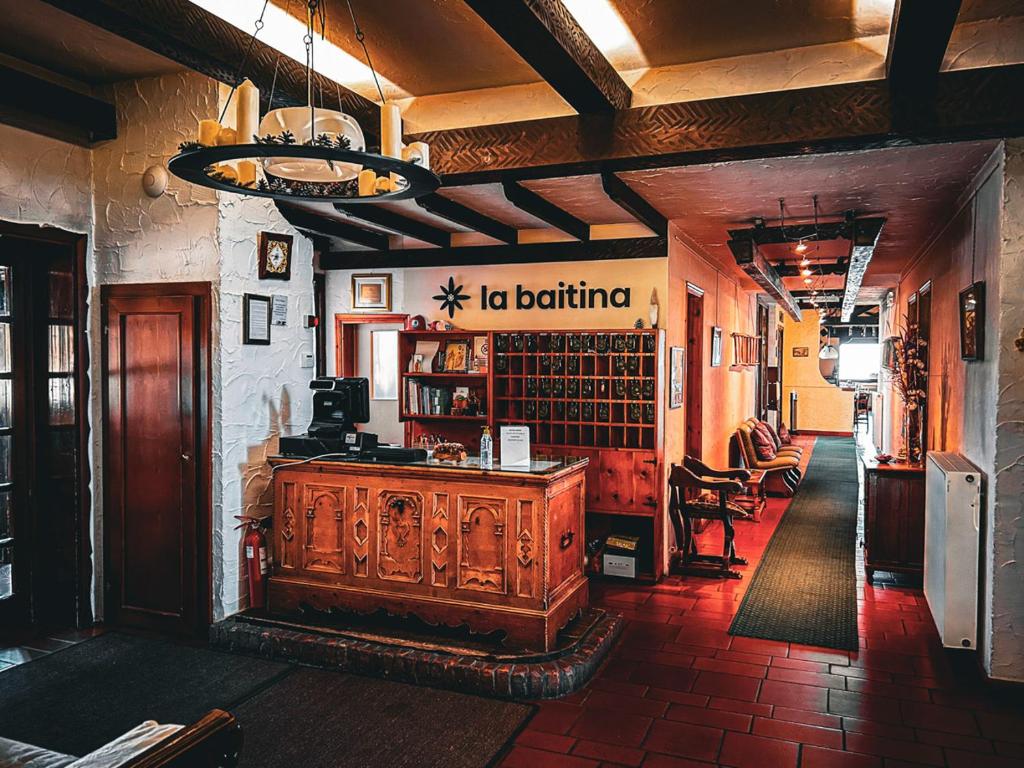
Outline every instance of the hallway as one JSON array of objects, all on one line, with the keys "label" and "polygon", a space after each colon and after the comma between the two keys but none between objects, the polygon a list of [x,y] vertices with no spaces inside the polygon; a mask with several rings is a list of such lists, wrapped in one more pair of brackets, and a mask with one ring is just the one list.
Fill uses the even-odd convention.
[{"label": "hallway", "polygon": [[[943,651],[919,586],[905,586],[887,574],[877,573],[874,586],[866,584],[860,548],[857,557],[859,650],[853,653],[728,635],[728,628],[766,546],[791,500],[770,499],[762,523],[738,523],[737,547],[750,561],[740,582],[670,577],[657,586],[592,584],[594,603],[620,612],[629,620],[622,639],[594,683],[566,700],[543,702],[503,764],[507,767],[672,766],[724,765],[739,768],[902,768],[920,764],[956,768],[1010,768],[1024,761],[1024,706],[980,685],[973,656],[957,661]],[[812,449],[806,448],[803,463],[805,468]],[[814,438],[797,438],[810,447]]]}]

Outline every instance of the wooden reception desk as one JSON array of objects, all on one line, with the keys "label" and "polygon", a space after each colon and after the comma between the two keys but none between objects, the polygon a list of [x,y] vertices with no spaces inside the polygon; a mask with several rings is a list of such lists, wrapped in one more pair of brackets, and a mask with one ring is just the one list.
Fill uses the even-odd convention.
[{"label": "wooden reception desk", "polygon": [[392,615],[414,615],[430,623],[451,626],[467,625],[473,632],[505,631],[508,646],[537,650],[552,650],[557,632],[587,605],[588,593],[584,570],[584,476],[587,459],[567,459],[533,463],[529,469],[483,471],[472,460],[456,466],[427,461],[401,465],[327,461],[299,463],[287,458],[274,458],[274,563],[269,581],[269,609],[276,613],[288,613],[305,606],[320,610],[339,608],[368,614],[382,608]]}]

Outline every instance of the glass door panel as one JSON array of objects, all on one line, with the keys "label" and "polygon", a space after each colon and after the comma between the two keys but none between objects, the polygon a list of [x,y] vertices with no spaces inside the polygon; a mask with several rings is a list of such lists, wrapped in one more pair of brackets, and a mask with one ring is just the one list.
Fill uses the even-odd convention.
[{"label": "glass door panel", "polygon": [[15,581],[13,564],[14,558],[15,528],[12,478],[13,404],[12,381],[12,347],[11,343],[12,317],[11,285],[12,271],[10,265],[0,265],[0,603],[14,596]]}]

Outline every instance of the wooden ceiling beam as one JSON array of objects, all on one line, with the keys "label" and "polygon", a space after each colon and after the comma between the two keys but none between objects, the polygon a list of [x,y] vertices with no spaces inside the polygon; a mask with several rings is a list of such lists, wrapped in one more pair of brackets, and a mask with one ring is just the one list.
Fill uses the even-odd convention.
[{"label": "wooden ceiling beam", "polygon": [[[14,67],[0,61],[0,122],[88,148],[97,142],[115,138],[117,134],[116,108],[113,104],[79,92]],[[15,147],[8,147],[8,151],[15,152]]]},{"label": "wooden ceiling beam", "polygon": [[[889,83],[881,80],[823,86],[634,108],[608,116],[582,115],[423,132],[407,137],[407,141],[424,141],[431,145],[431,165],[448,187],[492,183],[508,179],[524,180],[737,160],[897,146],[1021,135],[1024,131],[1024,99],[1007,98],[1007,94],[1024,92],[1024,64],[940,72],[929,116],[910,127],[895,122]],[[792,120],[793,114],[810,115],[813,119]]]},{"label": "wooden ceiling beam", "polygon": [[580,241],[590,241],[590,225],[582,220],[565,211],[538,194],[513,181],[505,181],[502,185],[505,197],[514,205],[521,210],[545,222]]},{"label": "wooden ceiling beam", "polygon": [[518,233],[515,228],[481,213],[460,203],[436,193],[431,193],[416,199],[416,203],[422,208],[432,214],[448,220],[508,244],[515,244],[518,239]]},{"label": "wooden ceiling beam", "polygon": [[934,92],[943,60],[962,4],[961,0],[896,0],[891,23],[885,66],[887,78],[893,89],[893,93],[903,99],[919,102]]},{"label": "wooden ceiling beam", "polygon": [[662,258],[667,256],[667,239],[659,237],[580,241],[519,245],[487,246],[471,246],[441,249],[406,249],[381,252],[354,251],[322,253],[320,264],[323,269],[357,269],[487,265],[586,261],[599,260],[618,260],[638,258]]},{"label": "wooden ceiling beam", "polygon": [[394,232],[406,236],[444,248],[451,247],[451,233],[421,221],[416,220],[373,203],[348,205],[336,203],[334,207],[346,215]]},{"label": "wooden ceiling beam", "polygon": [[752,239],[731,239],[728,244],[738,266],[760,287],[779,304],[788,315],[797,322],[802,321],[802,310],[796,298],[790,293],[773,267],[763,257]]},{"label": "wooden ceiling beam", "polygon": [[479,16],[579,113],[607,113],[630,108],[632,97],[630,89],[560,0],[466,0],[467,5]]},{"label": "wooden ceiling beam", "polygon": [[283,217],[294,227],[317,236],[336,238],[380,252],[387,251],[391,245],[388,235],[373,231],[310,211],[287,203],[275,202],[276,206]]},{"label": "wooden ceiling beam", "polygon": [[[187,0],[44,0],[48,4],[221,82],[232,85],[251,41],[251,30],[242,30]],[[248,77],[260,88],[263,109],[307,104],[306,74],[303,65],[265,44],[257,37],[248,56],[243,76]],[[370,143],[379,141],[380,110],[379,106],[342,85],[316,73],[315,85],[330,106],[336,108],[339,95],[343,111],[356,118]],[[253,1],[253,24],[262,4]],[[273,105],[268,104],[273,84],[275,97]]]},{"label": "wooden ceiling beam", "polygon": [[610,172],[601,173],[602,185],[605,192],[612,201],[658,235],[663,237],[667,236],[668,226],[668,220],[641,195],[615,174]]},{"label": "wooden ceiling beam", "polygon": [[844,323],[849,320],[856,307],[859,294],[864,275],[871,260],[885,219],[862,219],[854,221],[854,230],[849,265],[846,276],[842,306],[841,318]]}]

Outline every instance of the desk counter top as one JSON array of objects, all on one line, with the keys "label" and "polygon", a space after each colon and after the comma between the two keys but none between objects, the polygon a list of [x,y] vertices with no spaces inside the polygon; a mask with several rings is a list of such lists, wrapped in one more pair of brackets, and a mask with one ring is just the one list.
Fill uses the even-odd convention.
[{"label": "desk counter top", "polygon": [[503,467],[496,462],[491,469],[481,469],[478,456],[472,456],[461,462],[439,461],[431,459],[424,461],[406,462],[368,461],[356,459],[327,459],[311,460],[285,456],[272,456],[269,460],[273,467],[288,466],[312,471],[349,473],[371,469],[376,472],[386,472],[390,474],[405,474],[411,477],[426,476],[439,473],[466,475],[478,475],[480,479],[493,478],[515,479],[546,484],[565,475],[585,469],[590,461],[584,457],[553,457],[549,459],[538,457],[532,459],[529,466]]}]

